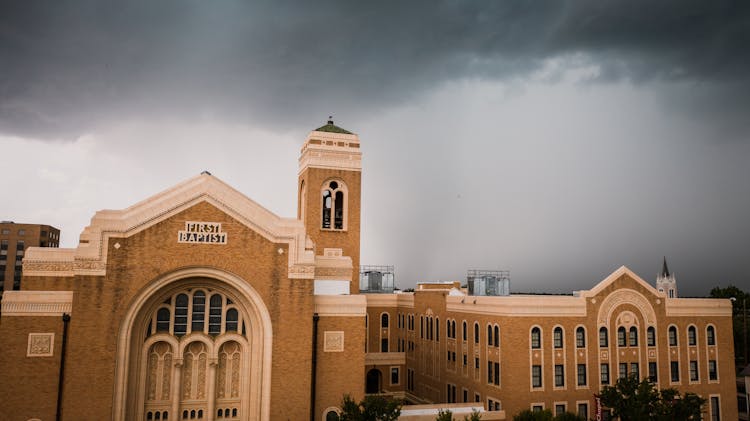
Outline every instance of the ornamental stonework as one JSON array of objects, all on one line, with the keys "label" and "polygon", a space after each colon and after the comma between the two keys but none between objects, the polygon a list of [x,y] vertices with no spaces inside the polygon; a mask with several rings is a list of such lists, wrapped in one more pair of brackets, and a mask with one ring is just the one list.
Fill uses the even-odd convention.
[{"label": "ornamental stonework", "polygon": [[54,333],[30,333],[28,337],[27,357],[45,357],[53,355]]},{"label": "ornamental stonework", "polygon": [[324,334],[324,352],[344,352],[344,331],[326,331]]}]

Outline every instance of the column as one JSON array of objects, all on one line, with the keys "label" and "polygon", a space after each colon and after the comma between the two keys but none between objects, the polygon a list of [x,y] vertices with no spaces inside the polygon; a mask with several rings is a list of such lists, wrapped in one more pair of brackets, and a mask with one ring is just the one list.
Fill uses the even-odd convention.
[{"label": "column", "polygon": [[177,420],[181,419],[180,408],[180,403],[182,392],[181,390],[182,386],[181,377],[181,373],[183,365],[183,359],[175,359],[174,362],[173,379],[172,377],[173,384],[172,407],[170,417],[171,420]]},{"label": "column", "polygon": [[207,408],[206,421],[213,421],[215,417],[216,393],[215,389],[216,387],[216,374],[218,363],[218,358],[209,358],[208,363],[208,369],[207,378],[208,382],[207,399]]}]

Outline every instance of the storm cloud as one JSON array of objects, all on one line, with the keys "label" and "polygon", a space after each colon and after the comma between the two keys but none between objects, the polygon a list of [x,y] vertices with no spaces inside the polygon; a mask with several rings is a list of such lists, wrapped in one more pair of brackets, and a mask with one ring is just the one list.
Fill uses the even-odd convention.
[{"label": "storm cloud", "polygon": [[364,156],[362,254],[363,264],[395,264],[399,286],[408,287],[418,281],[463,279],[467,269],[511,269],[512,290],[564,292],[587,288],[624,264],[651,282],[665,254],[685,295],[705,295],[715,285],[735,284],[750,290],[750,222],[750,53],[750,3],[739,1],[372,1],[220,1],[0,1],[0,155],[26,157],[2,160],[6,194],[0,202],[1,218],[61,227],[64,246],[75,246],[75,238],[98,208],[123,208],[206,169],[281,216],[295,215],[296,158],[305,135],[333,113],[336,123],[361,135]]}]

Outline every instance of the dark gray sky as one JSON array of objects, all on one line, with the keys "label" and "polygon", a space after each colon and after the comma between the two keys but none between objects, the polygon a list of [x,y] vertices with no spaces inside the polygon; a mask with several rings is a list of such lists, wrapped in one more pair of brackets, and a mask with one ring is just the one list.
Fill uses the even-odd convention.
[{"label": "dark gray sky", "polygon": [[624,264],[652,282],[665,254],[684,295],[705,295],[712,286],[732,283],[750,290],[750,52],[750,3],[713,1],[577,1],[242,2],[238,1],[53,2],[0,0],[0,153],[5,182],[0,219],[54,224],[63,230],[63,246],[71,246],[96,209],[125,207],[206,169],[281,216],[295,215],[296,158],[305,135],[332,114],[338,124],[360,134],[364,151],[362,263],[396,265],[398,283],[405,288],[418,281],[463,279],[470,268],[511,270],[512,290],[562,292],[588,288]]}]

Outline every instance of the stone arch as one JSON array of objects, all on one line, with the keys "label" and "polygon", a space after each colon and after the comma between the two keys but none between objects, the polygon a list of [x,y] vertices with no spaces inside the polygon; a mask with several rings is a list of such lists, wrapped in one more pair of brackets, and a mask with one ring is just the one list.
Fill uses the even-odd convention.
[{"label": "stone arch", "polygon": [[597,320],[599,326],[608,326],[611,319],[615,311],[619,305],[628,304],[632,305],[638,309],[646,324],[656,326],[657,321],[656,314],[649,300],[641,293],[632,289],[620,289],[615,291],[606,297],[599,308]]},{"label": "stone arch", "polygon": [[137,404],[139,387],[143,375],[142,360],[138,355],[143,344],[141,333],[146,332],[149,312],[158,307],[158,298],[182,288],[208,287],[233,297],[237,306],[248,316],[248,322],[252,328],[248,329],[246,342],[252,350],[248,363],[250,371],[247,382],[247,406],[241,413],[244,419],[270,420],[271,363],[273,334],[270,314],[260,295],[248,282],[234,274],[213,268],[198,267],[180,269],[163,275],[148,284],[132,299],[120,325],[117,340],[116,363],[113,404],[113,421],[139,420],[143,413]]}]

